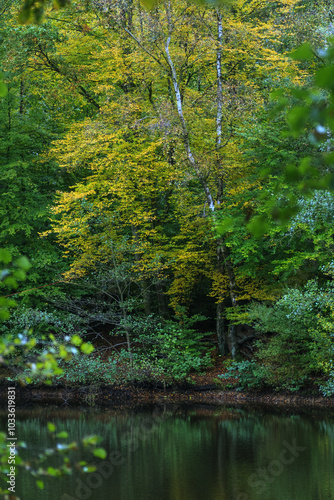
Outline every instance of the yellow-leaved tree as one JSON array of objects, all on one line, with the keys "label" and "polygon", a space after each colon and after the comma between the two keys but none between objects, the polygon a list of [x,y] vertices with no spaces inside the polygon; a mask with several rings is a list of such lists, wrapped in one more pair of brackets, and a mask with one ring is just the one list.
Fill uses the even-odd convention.
[{"label": "yellow-leaved tree", "polygon": [[[69,192],[60,193],[54,209],[53,231],[73,261],[70,273],[79,275],[102,263],[106,265],[113,260],[114,242],[125,244],[132,261],[133,278],[144,289],[169,277],[168,291],[175,309],[188,304],[193,290],[204,276],[212,282],[211,296],[217,300],[217,333],[221,353],[237,354],[238,341],[234,324],[225,322],[225,306],[236,307],[239,299],[269,297],[264,281],[252,279],[241,272],[224,237],[215,238],[212,228],[220,211],[239,206],[246,213],[252,209],[252,189],[256,194],[262,181],[256,174],[258,165],[249,161],[243,153],[243,137],[239,132],[253,116],[266,106],[269,91],[283,81],[298,82],[306,76],[288,56],[291,46],[286,43],[284,24],[294,22],[294,12],[299,6],[298,0],[286,0],[274,5],[269,2],[236,0],[232,8],[199,6],[185,1],[164,2],[147,11],[138,4],[97,0],[91,3],[89,12],[73,7],[70,21],[75,28],[64,47],[60,42],[58,50],[67,65],[82,73],[82,84],[74,79],[72,88],[83,95],[82,87],[90,90],[90,103],[97,110],[92,117],[76,122],[61,139],[55,142],[50,153],[68,172],[75,171],[77,181]],[[61,23],[63,12],[55,17]],[[249,196],[240,204],[245,192]],[[78,25],[82,29],[77,37]]]}]

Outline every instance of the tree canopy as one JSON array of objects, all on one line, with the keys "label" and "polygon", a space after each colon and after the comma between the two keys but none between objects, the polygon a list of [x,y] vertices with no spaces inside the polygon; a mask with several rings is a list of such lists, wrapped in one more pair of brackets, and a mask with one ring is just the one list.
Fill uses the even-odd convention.
[{"label": "tree canopy", "polygon": [[[25,254],[33,265],[24,287],[18,290],[19,307],[3,331],[34,323],[46,310],[52,319],[41,328],[57,329],[60,336],[68,317],[75,333],[108,332],[109,337],[123,336],[132,365],[136,360],[136,346],[147,344],[147,332],[154,318],[167,335],[155,331],[163,352],[149,356],[166,357],[167,338],[174,335],[190,342],[190,329],[215,331],[217,348],[222,355],[253,357],[245,347],[249,338],[257,338],[253,306],[279,307],[283,296],[308,290],[312,283],[326,291],[332,279],[332,173],[333,83],[332,14],[327,1],[263,0],[198,3],[182,0],[150,4],[123,0],[62,3],[34,2],[17,3],[9,0],[2,3],[0,22],[1,97],[0,106],[0,214],[0,245],[15,258]],[[261,347],[264,358],[271,351]],[[57,313],[62,326],[55,326]]]}]

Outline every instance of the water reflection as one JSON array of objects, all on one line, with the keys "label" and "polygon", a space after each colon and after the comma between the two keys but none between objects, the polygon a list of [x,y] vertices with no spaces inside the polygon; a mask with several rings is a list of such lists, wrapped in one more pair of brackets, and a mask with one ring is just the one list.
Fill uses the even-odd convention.
[{"label": "water reflection", "polygon": [[[333,416],[274,414],[235,408],[204,408],[180,407],[176,405],[152,409],[77,411],[41,410],[37,412],[18,412],[17,433],[20,439],[28,442],[35,452],[51,443],[46,426],[46,421],[53,421],[59,430],[68,430],[71,442],[89,434],[98,434],[104,437],[102,445],[107,451],[107,457],[105,461],[95,459],[98,470],[93,474],[72,476],[59,479],[50,478],[43,491],[36,490],[35,479],[23,471],[17,478],[17,492],[22,500],[38,500],[44,498],[51,500],[110,500],[319,500],[334,500],[334,421]],[[80,458],[84,460],[92,457],[84,450],[80,450]],[[5,429],[5,415],[0,422]]]}]

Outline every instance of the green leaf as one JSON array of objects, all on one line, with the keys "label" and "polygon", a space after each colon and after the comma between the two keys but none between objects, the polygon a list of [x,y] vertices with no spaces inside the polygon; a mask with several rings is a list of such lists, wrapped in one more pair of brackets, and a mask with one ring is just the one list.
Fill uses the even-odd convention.
[{"label": "green leaf", "polygon": [[105,449],[101,448],[96,448],[93,452],[93,454],[97,457],[102,458],[100,459],[105,459],[107,455],[107,453]]},{"label": "green leaf", "polygon": [[333,167],[334,165],[334,152],[330,152],[332,153],[325,154],[324,157],[324,158],[326,165],[329,165]]},{"label": "green leaf", "polygon": [[89,354],[94,351],[94,347],[91,344],[87,343],[83,343],[80,348],[83,353],[85,354]]},{"label": "green leaf", "polygon": [[274,220],[279,220],[283,227],[286,223],[290,221],[292,217],[296,214],[297,210],[297,205],[292,202],[290,202],[288,206],[284,208],[273,207],[272,212],[272,216]]},{"label": "green leaf", "polygon": [[295,106],[287,115],[287,121],[291,128],[295,133],[294,135],[298,135],[304,128],[306,124],[307,120],[309,116],[309,108],[306,106]]},{"label": "green leaf", "polygon": [[298,88],[298,87],[296,88],[292,88],[290,91],[291,95],[297,98],[298,99],[306,101],[310,101],[311,97],[310,98],[309,90],[302,88]]},{"label": "green leaf", "polygon": [[36,484],[39,489],[44,489],[45,485],[44,487],[44,482],[42,480],[38,480],[37,479]]},{"label": "green leaf", "polygon": [[30,269],[31,265],[29,261],[26,257],[22,256],[15,260],[14,265],[20,268],[25,271],[27,271]]},{"label": "green leaf", "polygon": [[306,175],[306,174],[311,172],[313,168],[311,165],[311,158],[309,157],[305,157],[300,161],[299,170],[302,175]]},{"label": "green leaf", "polygon": [[14,276],[16,280],[20,281],[25,280],[26,276],[26,272],[21,269],[18,269],[13,272],[13,276]]},{"label": "green leaf", "polygon": [[69,353],[68,353],[66,348],[64,347],[66,346],[60,345],[59,348],[59,356],[64,359],[68,358],[69,357]]},{"label": "green leaf", "polygon": [[99,439],[99,437],[95,435],[91,435],[93,436],[87,436],[83,438],[83,443],[85,446],[90,445],[96,445],[98,443]]},{"label": "green leaf", "polygon": [[295,50],[294,51],[290,53],[290,57],[295,60],[305,61],[306,60],[312,60],[314,56],[314,54],[309,43],[304,43]]},{"label": "green leaf", "polygon": [[18,285],[14,277],[10,276],[7,276],[4,280],[3,278],[3,283],[10,288],[12,288],[16,289]]},{"label": "green leaf", "polygon": [[56,437],[60,438],[64,438],[64,439],[68,438],[68,432],[64,431],[62,431],[58,433],[57,432]]},{"label": "green leaf", "polygon": [[217,231],[218,235],[222,235],[229,232],[232,232],[234,227],[235,221],[233,218],[225,217],[222,220],[217,223],[216,228],[216,233]]},{"label": "green leaf", "polygon": [[296,165],[290,165],[286,165],[286,166],[284,170],[284,176],[286,181],[294,183],[296,181],[300,179],[300,172]]},{"label": "green leaf", "polygon": [[327,89],[334,89],[334,65],[332,65],[319,69],[316,73],[315,78],[315,82],[319,87]]},{"label": "green leaf", "polygon": [[60,470],[53,467],[48,467],[47,469],[47,473],[52,476],[60,476],[61,474]]},{"label": "green leaf", "polygon": [[96,471],[96,467],[94,466],[84,466],[82,470],[83,472],[88,473],[94,472]]},{"label": "green leaf", "polygon": [[55,432],[56,428],[56,427],[52,422],[48,422],[47,425],[49,432]]},{"label": "green leaf", "polygon": [[9,264],[11,261],[12,257],[9,251],[5,249],[1,249],[0,247],[0,261],[4,263],[5,264]]},{"label": "green leaf", "polygon": [[0,309],[0,320],[4,320],[3,321],[7,320],[10,316],[10,314],[8,310],[6,309]]},{"label": "green leaf", "polygon": [[71,339],[71,343],[76,346],[80,346],[81,345],[83,341],[79,336],[80,335],[73,335]]},{"label": "green leaf", "polygon": [[280,99],[280,98],[284,97],[286,93],[286,89],[276,89],[269,93],[270,99],[275,101]]},{"label": "green leaf", "polygon": [[256,238],[260,238],[268,231],[269,227],[269,225],[265,217],[261,216],[257,216],[252,219],[251,220],[246,226],[248,231]]},{"label": "green leaf", "polygon": [[17,305],[15,300],[8,298],[4,297],[0,297],[0,306],[11,307],[15,307]]}]

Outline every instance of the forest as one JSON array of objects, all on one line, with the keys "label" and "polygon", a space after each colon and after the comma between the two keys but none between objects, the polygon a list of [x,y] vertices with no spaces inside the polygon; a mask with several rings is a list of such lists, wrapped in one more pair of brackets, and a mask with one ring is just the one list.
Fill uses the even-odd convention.
[{"label": "forest", "polygon": [[329,0],[233,0],[216,4],[180,0],[162,1],[149,6],[136,0],[74,0],[66,6],[31,2],[31,10],[15,0],[0,0],[0,70],[2,76],[0,106],[0,200],[1,326],[0,349],[3,376],[8,380],[38,383],[53,376],[52,384],[138,384],[163,388],[188,381],[190,376],[220,366],[217,387],[282,391],[303,390],[328,396],[334,395],[334,298],[333,223],[334,43],[334,13]]}]

